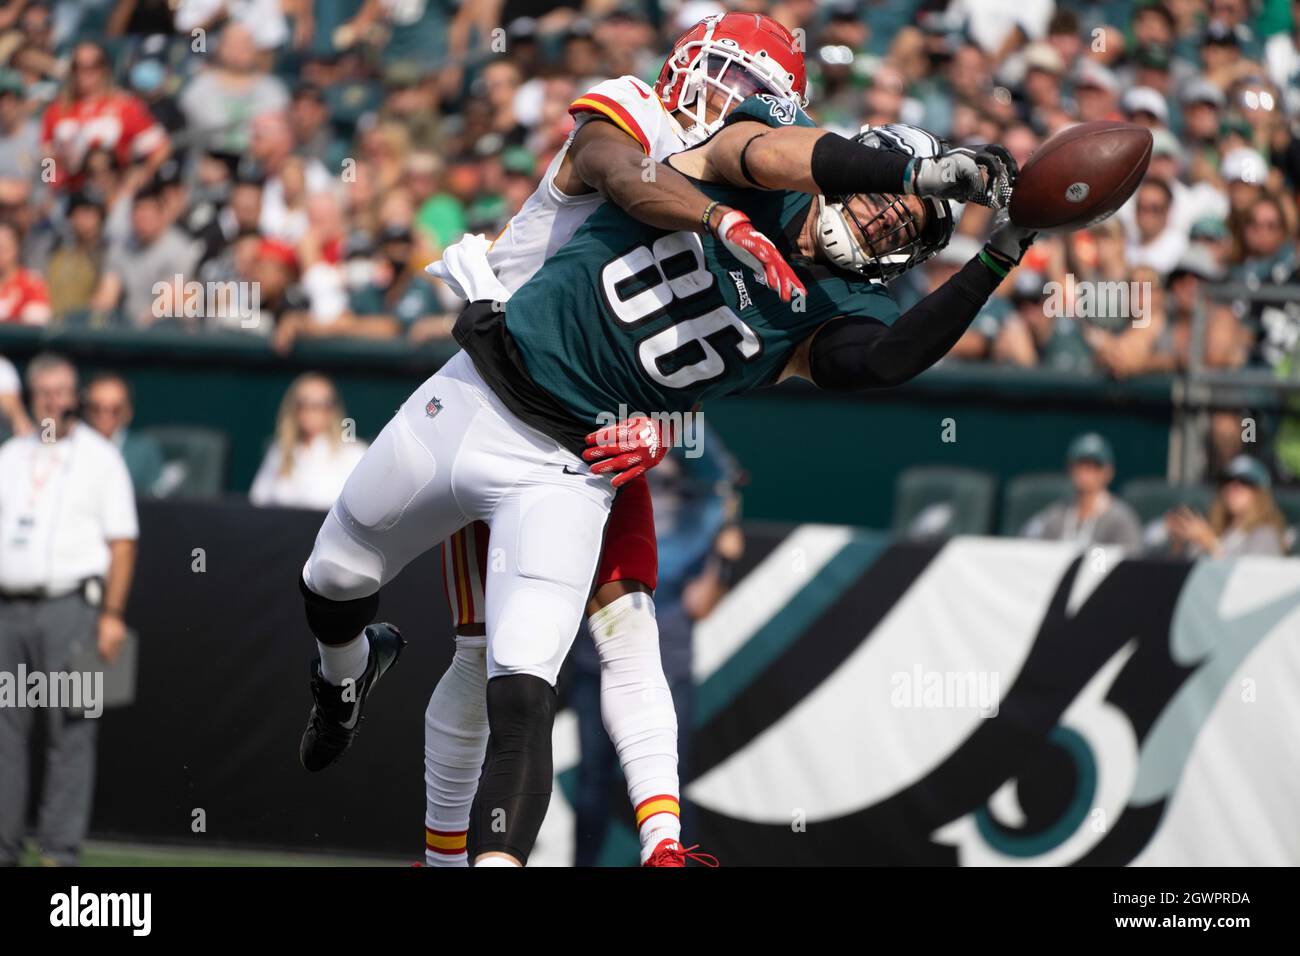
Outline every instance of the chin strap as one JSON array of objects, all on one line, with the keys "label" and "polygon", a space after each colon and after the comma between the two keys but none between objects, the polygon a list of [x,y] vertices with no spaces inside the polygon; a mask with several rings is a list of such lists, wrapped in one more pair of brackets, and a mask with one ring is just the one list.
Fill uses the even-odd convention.
[{"label": "chin strap", "polygon": [[853,236],[847,221],[841,209],[835,204],[827,202],[823,194],[818,194],[816,198],[817,204],[816,240],[818,249],[838,267],[859,273],[865,262],[865,255]]}]

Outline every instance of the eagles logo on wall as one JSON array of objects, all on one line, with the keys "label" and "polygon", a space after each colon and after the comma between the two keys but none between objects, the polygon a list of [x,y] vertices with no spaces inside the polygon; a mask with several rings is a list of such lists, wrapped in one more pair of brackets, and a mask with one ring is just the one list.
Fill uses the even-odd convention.
[{"label": "eagles logo on wall", "polygon": [[1198,562],[1127,560],[1104,548],[1081,554],[1066,544],[962,537],[943,544],[889,544],[883,535],[807,525],[776,543],[697,633],[698,720],[693,779],[685,789],[697,812],[695,839],[728,864],[1137,865],[1295,865],[1300,862],[1300,740],[1300,560],[1264,558]]}]

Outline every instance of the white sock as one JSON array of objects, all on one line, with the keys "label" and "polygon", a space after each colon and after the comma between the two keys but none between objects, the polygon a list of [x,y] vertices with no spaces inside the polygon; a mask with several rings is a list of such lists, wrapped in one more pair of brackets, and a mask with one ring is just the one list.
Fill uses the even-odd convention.
[{"label": "white sock", "polygon": [[426,865],[432,867],[467,867],[466,840],[472,801],[475,795],[488,741],[488,724],[486,710],[486,649],[481,646],[462,647],[459,643],[450,665],[432,694],[425,715]]},{"label": "white sock", "polygon": [[474,867],[505,867],[520,868],[520,864],[512,858],[505,856],[489,856],[481,858],[475,862]]},{"label": "white sock", "polygon": [[322,675],[329,683],[339,686],[347,679],[358,680],[364,672],[368,663],[369,653],[369,643],[364,631],[356,637],[343,645],[327,645],[317,641],[320,654]]},{"label": "white sock", "polygon": [[602,719],[608,734],[616,749],[637,819],[642,863],[661,840],[680,838],[680,820],[676,714],[659,654],[659,636],[652,597],[642,591],[622,596],[589,617],[588,624],[600,661]]}]

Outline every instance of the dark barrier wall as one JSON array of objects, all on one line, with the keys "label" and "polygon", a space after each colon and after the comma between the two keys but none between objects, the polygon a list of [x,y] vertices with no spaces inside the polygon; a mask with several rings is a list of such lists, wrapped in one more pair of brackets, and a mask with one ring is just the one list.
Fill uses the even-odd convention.
[{"label": "dark barrier wall", "polygon": [[[1104,432],[1116,448],[1118,480],[1166,473],[1170,417],[1170,379],[1157,377],[1122,384],[1038,370],[1009,371],[992,365],[956,365],[936,368],[903,388],[838,398],[799,384],[709,404],[704,413],[751,476],[744,503],[749,517],[779,521],[826,521],[878,527],[890,526],[894,480],[901,469],[918,463],[983,468],[1004,480],[1022,472],[1060,469],[1070,437],[1089,429]],[[446,344],[413,349],[403,343],[352,341],[303,342],[289,356],[276,356],[259,337],[232,335],[200,336],[157,330],[144,336],[111,330],[77,330],[48,333],[28,328],[0,328],[0,352],[21,366],[36,350],[53,347],[72,356],[86,372],[113,367],[126,373],[136,389],[137,425],[200,424],[225,430],[233,439],[227,488],[246,491],[267,445],[282,394],[295,374],[314,367],[334,376],[361,436],[374,436],[412,389],[441,365],[451,352]],[[953,420],[956,428],[945,437],[945,418]]]},{"label": "dark barrier wall", "polygon": [[[749,525],[747,555],[734,591],[698,636],[693,764],[696,823],[690,836],[731,864],[1007,863],[1295,865],[1294,810],[1300,789],[1295,725],[1300,719],[1300,560],[1257,558],[1229,561],[1120,560],[1103,567],[1068,544],[977,537],[897,545],[880,533],[838,527]],[[408,567],[385,593],[380,617],[400,624],[411,644],[374,699],[355,746],[340,764],[316,776],[298,767],[296,748],[309,706],[306,669],[315,649],[303,623],[296,580],[321,516],[227,504],[154,503],[142,505],[142,558],[127,617],[141,635],[138,701],[103,716],[94,834],[205,847],[218,843],[419,857],[422,851],[422,712],[453,647],[433,553]],[[548,861],[568,862],[566,823],[548,835]],[[572,766],[557,763],[560,791],[572,798]],[[1020,810],[992,796],[1015,784]],[[625,819],[631,811],[618,795],[610,805]]]},{"label": "dark barrier wall", "polygon": [[[103,716],[93,833],[159,841],[234,842],[301,848],[342,848],[371,853],[422,855],[422,715],[428,696],[451,656],[452,639],[434,551],[409,566],[382,597],[381,618],[400,622],[410,645],[369,709],[356,745],[341,764],[320,775],[309,775],[298,765],[297,746],[309,710],[308,667],[316,648],[304,623],[296,581],[323,515],[225,504],[141,503],[141,551],[127,621],[142,635],[137,703]],[[192,833],[196,810],[205,811],[207,834]],[[196,549],[201,549],[206,571],[195,572]]]}]

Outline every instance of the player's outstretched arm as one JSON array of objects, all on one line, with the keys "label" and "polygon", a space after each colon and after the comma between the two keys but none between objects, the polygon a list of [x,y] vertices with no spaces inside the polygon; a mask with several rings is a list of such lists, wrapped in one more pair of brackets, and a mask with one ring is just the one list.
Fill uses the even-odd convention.
[{"label": "player's outstretched arm", "polygon": [[854,391],[898,386],[919,374],[947,354],[969,327],[995,289],[1020,260],[1036,234],[1011,225],[1004,211],[983,249],[956,274],[889,325],[867,316],[848,316],[825,323],[797,348],[781,377],[807,378],[820,388],[835,391]]},{"label": "player's outstretched arm", "polygon": [[[650,159],[636,141],[610,122],[586,122],[579,130],[569,148],[568,156],[579,179],[639,221],[656,228],[673,231],[685,230],[704,231],[707,226],[703,219],[711,204],[711,198],[695,187],[687,178],[671,168]],[[712,215],[717,220],[729,208],[714,204]]]},{"label": "player's outstretched arm", "polygon": [[770,287],[787,303],[795,292],[803,294],[806,289],[773,243],[753,226],[746,214],[709,198],[684,176],[666,165],[650,161],[636,142],[609,122],[588,122],[581,127],[569,149],[574,171],[579,178],[636,219],[657,228],[674,231],[687,230],[712,233],[740,260],[762,276]]},{"label": "player's outstretched arm", "polygon": [[752,122],[735,122],[693,150],[671,158],[674,167],[696,178],[747,188],[794,191],[835,196],[859,194],[911,194],[1000,206],[1006,202],[999,185],[1014,178],[1014,161],[1000,146],[952,149],[934,158],[914,158],[900,152],[871,147],[828,131],[801,126],[771,128]]}]

